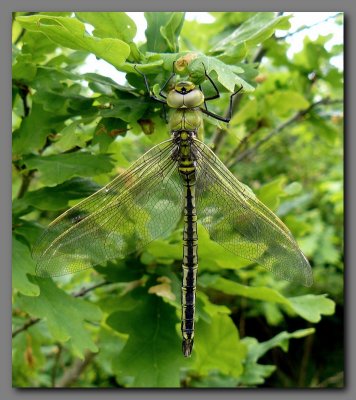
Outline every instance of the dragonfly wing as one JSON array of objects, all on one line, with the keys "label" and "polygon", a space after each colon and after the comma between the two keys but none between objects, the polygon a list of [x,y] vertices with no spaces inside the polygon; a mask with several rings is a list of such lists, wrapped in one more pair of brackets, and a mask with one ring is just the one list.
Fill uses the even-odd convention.
[{"label": "dragonfly wing", "polygon": [[256,262],[280,278],[300,283],[309,287],[313,281],[311,268],[309,262],[299,248],[297,243],[288,229],[278,217],[262,203],[258,199],[248,187],[239,182],[210,149],[202,142],[195,140],[193,146],[194,151],[197,157],[197,180],[196,184],[197,196],[197,211],[199,219],[207,230],[212,239],[233,253],[252,262]]},{"label": "dragonfly wing", "polygon": [[110,259],[121,258],[141,248],[153,240],[175,227],[182,215],[183,203],[182,187],[176,165],[171,155],[174,144],[169,140],[154,147],[137,160],[132,166],[107,185],[60,216],[49,225],[35,245],[33,251],[33,256],[37,263],[36,273],[41,276],[57,276],[76,272],[104,262]]}]

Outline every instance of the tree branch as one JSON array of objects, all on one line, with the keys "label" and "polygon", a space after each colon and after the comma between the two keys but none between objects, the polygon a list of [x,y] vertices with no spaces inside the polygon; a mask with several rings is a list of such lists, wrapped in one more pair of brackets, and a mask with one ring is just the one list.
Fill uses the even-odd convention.
[{"label": "tree branch", "polygon": [[87,288],[83,288],[77,292],[72,294],[73,297],[82,297],[86,295],[88,293],[96,289],[112,283],[113,282],[104,281],[100,283],[99,283]]},{"label": "tree branch", "polygon": [[331,19],[333,19],[337,17],[341,13],[337,13],[335,14],[330,16],[323,20],[310,25],[304,25],[300,27],[294,31],[287,34],[283,36],[277,37],[276,38],[277,41],[285,40],[288,37],[290,37],[304,30],[307,30],[326,22]]},{"label": "tree branch", "polygon": [[56,387],[56,377],[60,360],[60,359],[62,352],[62,346],[59,342],[57,345],[57,352],[55,356],[55,359],[54,364],[52,369],[51,378],[51,385],[52,387]]},{"label": "tree branch", "polygon": [[32,170],[27,173],[22,174],[22,178],[21,185],[18,192],[17,197],[19,199],[23,197],[26,193],[27,192],[35,172],[36,171]]},{"label": "tree branch", "polygon": [[82,373],[91,362],[97,353],[93,353],[88,351],[85,354],[84,360],[76,360],[70,368],[64,373],[62,377],[59,381],[54,387],[59,388],[68,387],[74,383],[80,376]]},{"label": "tree branch", "polygon": [[32,326],[33,325],[37,323],[42,319],[38,318],[31,318],[21,327],[12,332],[12,338],[16,337],[18,334],[26,330]]},{"label": "tree branch", "polygon": [[328,105],[332,104],[343,103],[343,99],[335,99],[325,98],[311,104],[310,106],[303,110],[301,110],[296,113],[290,118],[275,128],[268,134],[263,138],[257,142],[254,146],[246,150],[239,155],[235,160],[231,160],[230,163],[227,163],[227,167],[229,168],[237,162],[241,161],[255,153],[258,148],[263,144],[268,141],[274,136],[280,132],[285,128],[290,125],[296,122],[302,118],[306,115],[310,113],[311,110],[318,106],[323,105]]}]

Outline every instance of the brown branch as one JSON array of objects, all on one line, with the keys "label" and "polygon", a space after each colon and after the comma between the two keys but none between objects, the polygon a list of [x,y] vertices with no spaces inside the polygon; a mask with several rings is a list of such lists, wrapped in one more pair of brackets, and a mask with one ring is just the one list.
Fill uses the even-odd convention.
[{"label": "brown branch", "polygon": [[36,171],[32,170],[27,173],[24,173],[22,176],[22,180],[21,185],[18,192],[17,197],[19,199],[23,197],[26,193],[27,192],[33,177],[34,177],[35,172]]},{"label": "brown branch", "polygon": [[59,366],[60,359],[62,352],[63,347],[62,346],[59,342],[57,345],[57,352],[55,356],[55,359],[54,364],[52,369],[51,378],[51,385],[52,387],[56,387],[56,377],[58,369],[58,364]]},{"label": "brown branch", "polygon": [[42,319],[38,318],[31,318],[21,327],[12,332],[12,338],[16,337],[18,334],[26,330],[32,326],[33,325],[37,323]]},{"label": "brown branch", "polygon": [[100,287],[110,284],[112,282],[104,281],[102,282],[87,288],[83,288],[79,291],[77,293],[73,293],[72,296],[75,297],[80,297],[84,296],[88,293]]},{"label": "brown branch", "polygon": [[[12,339],[20,333],[27,330],[28,329],[33,325],[41,321],[41,318],[31,318],[26,322],[19,328],[12,332]],[[104,281],[102,282],[94,285],[85,289],[81,289],[81,290],[77,292],[72,294],[72,296],[77,298],[85,296],[88,293],[96,289],[105,285],[109,284],[111,282]]]},{"label": "brown branch", "polygon": [[303,110],[297,112],[290,118],[275,128],[263,138],[257,142],[254,146],[246,150],[239,155],[234,161],[229,163],[227,166],[230,167],[236,163],[250,156],[256,152],[259,147],[268,141],[274,136],[280,132],[285,128],[290,125],[298,121],[308,114],[309,114],[311,110],[318,106],[323,105],[327,105],[341,103],[344,101],[341,99],[335,99],[333,100],[329,98],[325,98],[323,99],[311,104],[310,106]]},{"label": "brown branch", "polygon": [[242,138],[238,144],[235,149],[233,149],[227,157],[227,158],[225,163],[228,167],[230,164],[233,165],[235,159],[243,148],[247,148],[248,143],[253,135],[264,125],[260,123],[262,121],[258,121],[255,127],[252,129],[250,131],[244,138]]},{"label": "brown branch", "polygon": [[333,385],[333,387],[343,388],[344,386],[344,373],[345,372],[341,371],[330,377],[321,382],[313,387],[320,388],[322,388],[326,387],[328,388],[332,387],[329,385]]},{"label": "brown branch", "polygon": [[71,386],[75,381],[77,381],[80,376],[86,368],[91,362],[97,353],[94,353],[87,351],[84,356],[84,360],[76,360],[71,367],[72,368],[67,369],[60,380],[59,381],[55,386],[57,388],[62,388]]},{"label": "brown branch", "polygon": [[[305,343],[301,363],[299,370],[298,386],[302,388],[303,387],[305,387],[306,374],[307,368],[309,363],[312,350],[312,348],[315,337],[314,335],[308,335],[305,340],[304,343]],[[308,327],[312,326],[309,322]]]}]

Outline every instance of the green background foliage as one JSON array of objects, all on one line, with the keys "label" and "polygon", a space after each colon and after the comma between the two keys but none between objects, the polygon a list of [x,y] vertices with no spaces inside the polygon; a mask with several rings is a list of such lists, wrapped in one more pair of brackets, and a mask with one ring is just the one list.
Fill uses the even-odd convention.
[{"label": "green background foliage", "polygon": [[[303,50],[287,57],[289,45],[284,38],[290,33],[290,16],[271,13],[212,13],[216,21],[208,24],[185,20],[185,13],[145,13],[147,26],[145,43],[135,43],[136,25],[126,13],[63,13],[15,13],[13,22],[13,386],[21,387],[342,387],[343,382],[343,73],[331,61],[343,52],[342,44],[324,49],[332,34],[321,36],[314,40],[305,35]],[[209,87],[203,81],[202,61],[223,95],[211,105],[214,112],[224,114],[227,110],[229,94],[243,84],[243,93],[235,98],[233,118],[228,126],[206,117],[204,139],[238,178],[254,190],[258,197],[287,224],[313,266],[314,286],[306,288],[275,279],[264,270],[226,252],[199,225],[199,276],[198,281],[196,339],[192,358],[182,357],[179,327],[182,236],[182,226],[128,258],[54,280],[37,278],[30,248],[45,226],[68,207],[91,194],[126,168],[145,151],[169,136],[160,105],[148,100],[142,79],[133,68],[136,63],[147,76],[155,93],[171,73],[173,60],[181,77],[187,74],[209,94]],[[122,85],[96,72],[82,74],[81,70],[89,53],[106,61],[125,74],[128,84]],[[329,24],[343,24],[342,15],[337,15]],[[275,30],[283,33],[276,38]]]}]

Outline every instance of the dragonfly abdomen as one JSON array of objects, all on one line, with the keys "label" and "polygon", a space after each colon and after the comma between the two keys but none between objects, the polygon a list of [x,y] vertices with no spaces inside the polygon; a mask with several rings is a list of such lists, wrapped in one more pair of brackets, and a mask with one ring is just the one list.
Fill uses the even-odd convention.
[{"label": "dragonfly abdomen", "polygon": [[181,139],[186,137],[185,132],[181,134],[180,153],[180,157],[178,169],[182,179],[184,187],[184,219],[183,242],[183,260],[182,265],[183,273],[181,294],[182,314],[182,319],[181,328],[183,340],[182,346],[183,354],[187,357],[191,355],[193,345],[194,333],[195,301],[198,261],[197,246],[198,248],[197,221],[195,198],[196,168],[190,149],[189,140]]}]

